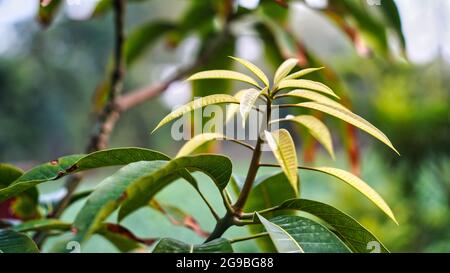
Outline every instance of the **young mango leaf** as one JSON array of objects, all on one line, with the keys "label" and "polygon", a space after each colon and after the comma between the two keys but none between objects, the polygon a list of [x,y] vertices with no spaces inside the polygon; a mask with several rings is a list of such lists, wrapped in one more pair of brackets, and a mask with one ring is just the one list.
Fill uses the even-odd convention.
[{"label": "young mango leaf", "polygon": [[299,62],[298,59],[292,58],[290,58],[282,63],[278,68],[275,73],[274,78],[274,84],[275,86],[279,84],[291,71],[298,63]]},{"label": "young mango leaf", "polygon": [[298,180],[297,167],[298,164],[295,146],[291,136],[288,131],[284,129],[281,129],[274,132],[265,131],[265,135],[267,142],[273,153],[277,161],[280,165],[283,171],[289,180],[295,192],[298,194],[299,190],[298,184],[299,184]]},{"label": "young mango leaf", "polygon": [[12,227],[11,229],[18,232],[38,231],[49,230],[70,230],[71,226],[71,223],[66,222],[56,219],[36,219],[38,220],[34,220],[28,221]]},{"label": "young mango leaf", "polygon": [[306,212],[321,219],[331,226],[339,238],[354,252],[361,253],[365,253],[369,252],[368,246],[372,242],[379,242],[381,252],[389,252],[378,238],[377,238],[368,230],[350,216],[332,206],[316,201],[304,199],[290,199],[292,200],[287,200],[277,207],[279,210],[297,210]]},{"label": "young mango leaf", "polygon": [[277,92],[282,89],[287,88],[296,88],[307,89],[324,93],[330,95],[334,97],[339,98],[340,97],[336,95],[333,90],[324,84],[319,82],[312,81],[310,80],[301,79],[299,80],[283,80],[279,83]]},{"label": "young mango leaf", "polygon": [[365,196],[380,209],[392,220],[398,225],[398,223],[392,211],[380,195],[366,183],[362,180],[356,176],[349,172],[339,169],[328,167],[300,167],[298,168],[320,172],[333,176],[348,184],[357,190]]},{"label": "young mango leaf", "polygon": [[239,102],[239,104],[231,104],[227,107],[227,111],[225,121],[227,123],[232,119],[234,118],[235,114],[239,112],[240,110],[240,102],[241,102],[243,97],[246,92],[247,89],[245,89],[237,92],[234,96]]},{"label": "young mango leaf", "polygon": [[152,132],[152,133],[167,123],[184,115],[184,114],[200,108],[204,107],[208,105],[217,104],[230,103],[239,104],[239,100],[232,96],[224,94],[215,94],[217,95],[212,95],[200,98],[188,103],[172,112],[161,120],[160,122]]},{"label": "young mango leaf", "polygon": [[394,148],[391,142],[386,136],[386,135],[374,126],[367,121],[361,117],[349,111],[345,111],[326,104],[314,102],[306,102],[304,103],[300,103],[295,106],[297,106],[311,109],[323,112],[338,118],[357,127],[373,136],[385,144],[393,150],[398,154],[400,153]]},{"label": "young mango leaf", "polygon": [[279,95],[275,96],[275,99],[285,97],[291,97],[309,99],[309,100],[321,103],[327,104],[346,111],[350,111],[350,110],[341,104],[333,100],[326,96],[320,94],[316,92],[307,90],[300,89],[296,89],[284,94]]},{"label": "young mango leaf", "polygon": [[233,249],[229,241],[223,238],[216,239],[207,243],[201,245],[197,245],[187,244],[178,240],[169,238],[165,238],[160,240],[153,250],[153,253],[232,253]]},{"label": "young mango leaf", "polygon": [[[250,213],[280,205],[286,200],[298,198],[297,194],[292,187],[284,172],[281,172],[274,175],[257,180],[254,187],[250,193],[249,197],[243,210]],[[267,252],[275,252],[276,250],[270,238],[266,237],[261,237],[256,240],[256,242],[262,251]],[[265,231],[263,227],[259,225],[249,225],[248,228],[251,234],[257,234]],[[266,214],[263,216],[270,218],[282,214],[279,212],[272,213]],[[284,212],[285,215],[290,213]]]},{"label": "young mango leaf", "polygon": [[188,78],[187,81],[201,80],[206,79],[226,79],[235,80],[248,83],[260,89],[262,89],[261,88],[257,82],[252,78],[242,73],[229,70],[210,70],[208,71],[204,71],[196,73]]},{"label": "young mango leaf", "polygon": [[144,239],[138,237],[129,230],[121,225],[110,223],[104,223],[100,229],[96,233],[102,236],[113,244],[119,251],[124,252],[128,252],[140,248],[144,245],[151,245],[157,241],[157,239],[149,238]]},{"label": "young mango leaf", "polygon": [[151,150],[139,148],[119,148],[95,152],[87,155],[76,155],[66,156],[38,166],[25,173],[6,188],[0,190],[0,201],[5,200],[39,184],[45,182],[58,179],[69,174],[90,169],[103,167],[123,165],[139,161],[164,160],[168,160],[169,157],[159,152]]},{"label": "young mango leaf", "polygon": [[224,156],[205,154],[206,155],[189,156],[176,158],[162,166],[153,172],[147,175],[134,180],[127,188],[125,192],[126,199],[120,209],[118,217],[119,221],[123,219],[128,215],[137,209],[148,204],[156,193],[173,181],[177,176],[171,177],[179,171],[189,169],[201,171],[210,177],[220,191],[224,190],[227,185],[232,173],[232,164],[229,158]]},{"label": "young mango leaf", "polygon": [[306,218],[297,216],[278,216],[269,220],[268,220],[258,214],[257,215],[259,219],[266,229],[279,253],[346,253],[350,252],[347,246],[333,233],[325,227],[318,223]]},{"label": "young mango leaf", "polygon": [[270,123],[275,122],[291,121],[297,123],[306,127],[314,138],[323,145],[332,158],[334,159],[334,154],[332,140],[330,132],[325,124],[317,118],[313,116],[309,115],[299,115],[301,116],[289,117],[283,119],[275,120]]},{"label": "young mango leaf", "polygon": [[250,112],[254,106],[258,98],[261,94],[267,90],[267,88],[265,88],[261,91],[259,91],[253,88],[245,90],[243,90],[242,96],[240,100],[240,108],[239,108],[242,119],[242,125],[245,129],[245,123],[248,116]]},{"label": "young mango leaf", "polygon": [[0,230],[0,251],[4,253],[37,253],[40,251],[36,245],[33,240],[26,235],[15,231],[6,229],[7,230]]},{"label": "young mango leaf", "polygon": [[311,68],[303,69],[294,73],[291,74],[284,78],[286,80],[296,79],[300,78],[309,74],[323,69],[325,67],[321,67],[317,68]]},{"label": "young mango leaf", "polygon": [[236,57],[231,56],[229,57],[243,65],[248,69],[254,74],[264,83],[265,87],[269,87],[269,80],[263,71],[258,67],[252,63],[244,59]]}]

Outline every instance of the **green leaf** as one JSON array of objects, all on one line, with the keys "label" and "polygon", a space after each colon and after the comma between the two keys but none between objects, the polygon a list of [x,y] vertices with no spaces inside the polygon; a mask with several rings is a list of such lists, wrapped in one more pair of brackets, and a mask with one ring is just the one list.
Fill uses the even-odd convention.
[{"label": "green leaf", "polygon": [[2,252],[3,253],[37,253],[40,251],[36,245],[33,240],[26,235],[12,230],[0,230],[0,256]]},{"label": "green leaf", "polygon": [[116,224],[108,223],[104,223],[101,227],[96,233],[102,236],[113,244],[119,251],[124,252],[128,252],[140,248],[144,245],[150,245],[154,243],[157,239],[145,239],[139,238],[126,228],[120,225]]},{"label": "green leaf", "polygon": [[153,253],[232,253],[233,249],[230,242],[224,238],[220,238],[212,241],[205,244],[199,245],[195,245],[187,244],[183,242],[173,239],[169,238],[165,238],[160,240],[153,250]]},{"label": "green leaf", "polygon": [[324,93],[330,95],[334,97],[339,98],[334,92],[333,90],[324,84],[319,82],[309,80],[301,79],[299,80],[283,80],[279,83],[278,87],[278,91],[279,90],[286,88],[296,88],[307,89]]},{"label": "green leaf", "polygon": [[165,21],[153,21],[148,23],[141,25],[135,29],[129,34],[125,43],[125,58],[128,65],[132,64],[134,62],[150,47],[163,35],[176,28],[173,23]]},{"label": "green leaf", "polygon": [[269,221],[258,215],[261,222],[268,232],[278,251],[282,253],[299,253],[303,252],[308,253],[346,253],[350,252],[346,245],[333,233],[325,227],[318,223],[306,218],[297,216],[277,216]]},{"label": "green leaf", "polygon": [[71,223],[64,222],[60,220],[56,219],[36,219],[38,220],[33,220],[22,223],[11,228],[15,231],[20,232],[36,231],[49,230],[70,230],[71,226]]},{"label": "green leaf", "polygon": [[324,68],[325,67],[320,67],[318,68],[311,68],[303,69],[297,72],[291,74],[284,78],[285,80],[296,79],[300,78],[311,73],[315,72]]},{"label": "green leaf", "polygon": [[268,233],[277,250],[277,252],[282,253],[304,253],[303,248],[299,244],[289,233],[279,226],[269,221],[257,213],[256,212],[257,217]]},{"label": "green leaf", "polygon": [[321,172],[335,177],[345,182],[357,190],[365,196],[379,208],[391,219],[398,225],[398,223],[392,211],[380,195],[361,179],[349,172],[339,169],[328,167],[301,167],[299,168],[315,171]]},{"label": "green leaf", "polygon": [[4,163],[0,163],[0,189],[8,186],[9,185],[19,177],[23,174],[23,171],[15,166],[8,164]]},{"label": "green leaf", "polygon": [[275,99],[285,97],[305,98],[316,102],[330,105],[336,108],[338,108],[346,111],[350,111],[350,110],[341,104],[333,100],[326,96],[320,94],[316,92],[307,90],[300,89],[296,89],[289,92],[288,93],[275,96]]},{"label": "green leaf", "polygon": [[153,172],[134,181],[127,188],[125,194],[127,198],[119,211],[119,222],[132,212],[139,208],[148,204],[157,192],[166,186],[176,178],[177,171],[183,170],[186,168],[203,172],[211,178],[220,191],[224,190],[227,185],[232,173],[232,164],[229,158],[219,155],[214,155],[207,154],[203,155],[180,157],[172,160]]},{"label": "green leaf", "polygon": [[242,125],[245,129],[245,123],[248,116],[250,112],[254,106],[258,98],[261,94],[267,90],[265,87],[262,91],[259,91],[253,88],[245,90],[243,90],[242,96],[240,100],[240,112],[242,119]]},{"label": "green leaf", "polygon": [[208,105],[217,104],[230,103],[239,104],[239,100],[232,96],[224,94],[215,94],[217,95],[212,95],[200,98],[193,101],[189,103],[184,105],[172,112],[161,120],[160,122],[152,132],[152,133],[167,123],[184,115],[184,114],[200,108],[204,107]]},{"label": "green leaf", "polygon": [[96,189],[89,197],[84,205],[78,213],[74,221],[73,227],[76,233],[76,240],[83,243],[89,236],[101,228],[102,223],[123,201],[126,197],[125,192],[128,186],[136,180],[149,174],[157,171],[162,167],[166,165],[168,161],[161,161],[141,161],[129,164],[125,166],[112,175],[105,179],[98,185]]},{"label": "green leaf", "polygon": [[269,80],[263,71],[258,67],[252,63],[244,59],[243,59],[236,57],[230,56],[232,59],[242,64],[254,74],[264,83],[265,87],[269,87]]},{"label": "green leaf", "polygon": [[177,157],[181,157],[189,155],[201,146],[210,141],[220,139],[226,139],[226,138],[223,134],[217,133],[203,133],[205,134],[201,134],[197,135],[185,143],[179,151],[176,156]]},{"label": "green leaf", "polygon": [[327,104],[312,102],[307,102],[303,103],[300,103],[295,106],[307,108],[323,112],[336,117],[340,119],[357,127],[373,136],[385,144],[393,150],[398,154],[399,154],[385,134],[378,129],[367,121],[361,117],[349,111],[345,111]]},{"label": "green leaf", "polygon": [[275,73],[274,80],[274,85],[278,85],[279,82],[283,80],[298,63],[298,59],[292,58],[290,58],[282,63],[278,68]]},{"label": "green leaf", "polygon": [[267,142],[271,149],[277,161],[280,165],[283,171],[287,177],[296,193],[298,194],[299,190],[298,188],[297,159],[296,151],[294,143],[288,131],[284,129],[281,129],[274,132],[265,131],[265,135]]},{"label": "green leaf", "polygon": [[187,81],[201,80],[206,79],[228,79],[240,81],[248,83],[260,89],[262,89],[261,88],[257,82],[252,78],[242,73],[229,70],[210,70],[208,71],[204,71],[196,73],[188,78]]},{"label": "green leaf", "polygon": [[314,138],[323,145],[333,159],[334,159],[334,154],[332,140],[330,132],[325,124],[317,118],[313,116],[309,115],[302,115],[293,117],[287,117],[284,119],[275,120],[270,123],[277,122],[290,121],[295,122],[306,127]]},{"label": "green leaf", "polygon": [[368,246],[370,242],[378,242],[380,246],[381,252],[389,252],[382,243],[381,241],[354,219],[350,216],[332,206],[320,202],[304,199],[290,199],[292,200],[287,200],[277,207],[281,210],[297,210],[306,212],[319,218],[332,227],[336,234],[353,252],[364,253],[368,252]]},{"label": "green leaf", "polygon": [[[296,198],[298,197],[286,176],[283,172],[281,172],[274,175],[257,180],[254,187],[250,193],[249,197],[243,210],[250,213],[280,205],[286,200]],[[256,242],[263,252],[275,252],[275,249],[269,237],[264,237],[256,239]],[[259,225],[248,225],[249,231],[253,234],[264,232],[264,228]],[[265,217],[271,217],[282,214],[279,212],[272,212],[274,213],[265,214]],[[288,214],[285,211],[284,214]]]},{"label": "green leaf", "polygon": [[38,166],[25,173],[11,184],[11,185],[3,189],[0,189],[0,201],[5,200],[37,185],[44,182],[58,179],[66,175],[80,171],[96,168],[129,164],[130,163],[144,160],[148,161],[155,160],[167,160],[170,158],[162,153],[151,150],[138,148],[119,148],[95,152],[87,155],[76,155],[66,156]]}]

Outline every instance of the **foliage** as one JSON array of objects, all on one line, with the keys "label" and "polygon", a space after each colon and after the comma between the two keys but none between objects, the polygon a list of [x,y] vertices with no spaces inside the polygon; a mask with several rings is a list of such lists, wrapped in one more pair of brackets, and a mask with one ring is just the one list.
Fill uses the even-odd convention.
[{"label": "foliage", "polygon": [[[228,192],[229,185],[232,178],[233,163],[227,156],[212,154],[191,155],[201,144],[221,138],[220,134],[209,133],[198,135],[187,142],[174,159],[156,151],[138,148],[124,148],[104,150],[84,155],[69,155],[36,167],[20,175],[20,171],[9,165],[1,165],[0,180],[5,187],[0,190],[1,201],[18,197],[41,183],[56,180],[68,175],[87,170],[120,165],[124,166],[103,180],[89,196],[72,224],[45,219],[24,223],[18,226],[11,223],[1,234],[5,239],[1,245],[3,251],[20,251],[17,247],[18,241],[24,251],[36,251],[34,244],[24,233],[31,233],[38,230],[55,231],[66,231],[70,228],[73,234],[69,240],[84,243],[94,234],[102,235],[125,252],[156,243],[153,252],[232,252],[232,243],[244,240],[237,238],[227,240],[222,235],[232,226],[258,226],[267,230],[245,239],[270,239],[278,252],[367,252],[367,242],[378,242],[382,251],[388,251],[379,240],[355,220],[332,206],[301,198],[298,168],[302,172],[315,171],[330,175],[350,185],[365,196],[392,220],[397,222],[390,208],[378,193],[362,180],[349,172],[335,168],[302,166],[298,164],[296,147],[288,129],[272,131],[269,125],[278,120],[272,120],[271,111],[277,108],[294,108],[311,109],[332,115],[365,131],[396,151],[387,137],[371,124],[340,104],[334,90],[321,83],[297,78],[319,69],[310,69],[306,71],[292,72],[299,60],[291,58],[282,63],[276,71],[272,82],[253,64],[245,60],[233,58],[250,70],[257,79],[241,73],[221,70],[205,71],[194,74],[188,80],[194,81],[206,79],[231,79],[245,82],[257,89],[243,89],[246,93],[240,97],[223,94],[209,95],[182,106],[163,118],[154,131],[167,123],[195,110],[211,105],[239,104],[241,118],[245,121],[250,111],[259,101],[267,106],[262,114],[266,117],[259,132],[255,146],[230,138],[224,138],[252,150],[253,154],[245,181],[238,192],[238,199],[233,203]],[[155,205],[154,198],[157,193],[179,178],[186,180],[199,193],[199,197],[205,201],[217,223],[213,231],[202,245],[191,245],[172,239],[141,239],[119,224],[128,216],[143,206]],[[200,190],[196,178],[190,174],[198,171],[204,173],[210,178],[219,192],[226,210],[225,215],[221,217]],[[306,124],[313,134],[325,144],[332,155],[333,151],[329,130],[319,119],[303,115],[285,120]],[[275,174],[258,185],[254,185],[258,170],[264,167],[276,167],[282,170],[282,174]],[[313,101],[294,104],[278,104],[284,94],[297,94],[306,89],[312,96],[292,96],[296,99],[304,99]],[[261,163],[262,147],[266,143],[273,153],[277,164]],[[288,187],[293,193],[280,200],[278,191],[273,187]],[[275,198],[272,202],[261,203],[261,195],[251,195],[251,191],[262,191],[270,199]],[[109,223],[110,215],[118,209],[117,224]],[[333,103],[317,98],[318,93],[325,93]],[[296,216],[292,211],[307,212],[306,216]]]}]

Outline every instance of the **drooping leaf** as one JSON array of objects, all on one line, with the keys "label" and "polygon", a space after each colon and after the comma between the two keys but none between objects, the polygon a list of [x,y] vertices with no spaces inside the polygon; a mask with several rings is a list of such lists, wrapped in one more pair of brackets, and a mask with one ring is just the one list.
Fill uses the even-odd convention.
[{"label": "drooping leaf", "polygon": [[279,83],[278,87],[278,91],[279,90],[286,88],[296,88],[307,89],[324,93],[330,95],[334,97],[339,98],[334,92],[334,91],[324,84],[319,82],[312,81],[310,80],[301,79],[299,80],[283,80]]},{"label": "drooping leaf", "polygon": [[298,164],[295,146],[291,136],[288,131],[284,129],[281,129],[274,132],[265,131],[265,135],[267,142],[271,149],[277,161],[280,165],[283,171],[289,180],[293,188],[298,195],[299,190],[298,187],[298,181],[297,166]]},{"label": "drooping leaf", "polygon": [[340,169],[328,167],[301,167],[299,168],[315,171],[321,172],[335,177],[348,184],[357,190],[365,196],[379,208],[391,219],[398,225],[398,223],[392,211],[380,195],[366,183],[362,180],[356,176],[349,172]]},{"label": "drooping leaf", "polygon": [[332,140],[330,132],[325,124],[317,118],[313,116],[309,115],[299,115],[301,116],[289,117],[283,119],[272,121],[275,122],[291,121],[297,123],[306,127],[314,138],[323,145],[332,158],[334,158],[334,154]]},{"label": "drooping leaf", "polygon": [[212,95],[200,98],[188,103],[172,112],[160,121],[160,122],[152,132],[152,133],[167,123],[184,115],[184,114],[200,108],[204,107],[208,105],[217,104],[230,103],[239,104],[239,100],[232,96],[224,94],[218,94],[216,95]]},{"label": "drooping leaf", "polygon": [[379,242],[381,252],[389,252],[385,247],[380,240],[375,237],[372,233],[350,216],[332,206],[316,201],[304,199],[290,199],[292,200],[287,200],[277,207],[281,210],[297,210],[309,213],[321,219],[331,226],[337,235],[353,252],[366,253],[369,251],[368,246],[370,242]]},{"label": "drooping leaf", "polygon": [[342,110],[326,104],[314,102],[306,102],[297,104],[297,106],[311,109],[323,112],[336,117],[340,119],[357,127],[373,136],[385,144],[393,150],[398,154],[399,154],[385,134],[378,129],[367,121],[361,117],[351,112]]},{"label": "drooping leaf", "polygon": [[264,83],[265,87],[269,87],[269,81],[267,77],[263,71],[258,67],[252,63],[244,59],[236,57],[230,56],[232,59],[242,64],[254,74]]},{"label": "drooping leaf", "polygon": [[36,219],[38,220],[33,220],[22,223],[13,227],[12,226],[12,230],[19,232],[35,231],[52,230],[70,230],[71,226],[71,223],[66,222],[56,219]]},{"label": "drooping leaf", "polygon": [[202,155],[181,157],[172,160],[153,172],[145,176],[135,179],[127,188],[125,194],[127,198],[119,211],[118,217],[119,221],[123,219],[128,215],[137,209],[148,204],[157,192],[174,180],[178,176],[174,176],[177,171],[184,170],[185,168],[203,172],[211,178],[219,190],[222,191],[226,186],[231,176],[232,166],[230,159],[224,156],[216,155],[206,154]]},{"label": "drooping leaf", "polygon": [[5,200],[37,185],[44,182],[58,179],[69,174],[94,168],[123,165],[144,160],[148,161],[155,160],[167,160],[169,157],[159,152],[151,150],[139,148],[119,148],[95,152],[87,155],[76,155],[66,156],[38,166],[25,173],[11,184],[11,185],[3,189],[0,189],[0,201]]},{"label": "drooping leaf", "polygon": [[242,96],[240,100],[240,112],[242,119],[242,125],[245,129],[245,123],[248,116],[250,112],[254,106],[257,100],[261,93],[268,89],[264,89],[263,91],[259,91],[253,88],[245,90],[244,89]]},{"label": "drooping leaf", "polygon": [[290,58],[281,64],[276,71],[274,77],[274,85],[278,85],[290,72],[298,63],[298,59],[292,58]]},{"label": "drooping leaf", "polygon": [[167,161],[142,161],[129,164],[122,168],[118,171],[101,182],[93,193],[89,197],[84,205],[78,213],[74,221],[73,227],[76,233],[76,240],[80,242],[84,241],[92,234],[96,231],[101,228],[102,222],[126,199],[125,191],[130,184],[138,179],[158,170],[167,164]]},{"label": "drooping leaf", "polygon": [[186,80],[189,81],[208,79],[227,79],[240,81],[248,83],[260,89],[262,89],[261,88],[257,82],[252,78],[242,73],[229,70],[208,70],[210,71],[205,71],[199,72],[191,76]]},{"label": "drooping leaf", "polygon": [[293,73],[289,75],[284,78],[286,80],[296,79],[300,78],[309,74],[323,69],[325,67],[320,67],[318,68],[311,68],[303,69],[299,71]]},{"label": "drooping leaf", "polygon": [[269,221],[257,213],[257,217],[268,233],[277,250],[277,252],[282,253],[304,253],[303,248],[299,244],[289,233],[279,226]]},{"label": "drooping leaf", "polygon": [[6,229],[7,230],[0,230],[0,256],[2,252],[3,253],[37,253],[40,251],[36,245],[33,240],[26,235],[15,231]]},{"label": "drooping leaf", "polygon": [[128,252],[140,248],[145,245],[152,245],[157,240],[152,238],[148,239],[139,238],[129,230],[121,225],[110,223],[104,223],[97,231],[96,233],[102,236],[110,242],[119,250],[122,252]]},{"label": "drooping leaf", "polygon": [[233,119],[236,114],[240,111],[240,102],[242,101],[243,97],[246,92],[247,89],[245,89],[237,92],[234,96],[239,102],[239,104],[231,104],[227,107],[227,111],[225,121],[227,123],[232,119]]},{"label": "drooping leaf", "polygon": [[232,253],[233,249],[230,242],[224,238],[220,238],[207,243],[201,245],[197,245],[187,244],[178,240],[169,238],[165,238],[160,240],[153,250],[153,253]]},{"label": "drooping leaf", "polygon": [[278,251],[282,253],[299,253],[303,252],[308,253],[346,253],[350,252],[347,246],[333,233],[325,227],[318,223],[306,218],[297,216],[278,216],[269,220],[267,220],[258,214],[258,217],[268,232]]},{"label": "drooping leaf", "polygon": [[275,98],[290,97],[301,98],[308,99],[313,101],[330,105],[343,110],[350,111],[350,110],[341,104],[333,100],[326,96],[325,96],[313,91],[298,89],[296,89],[284,94],[282,94],[275,96]]}]

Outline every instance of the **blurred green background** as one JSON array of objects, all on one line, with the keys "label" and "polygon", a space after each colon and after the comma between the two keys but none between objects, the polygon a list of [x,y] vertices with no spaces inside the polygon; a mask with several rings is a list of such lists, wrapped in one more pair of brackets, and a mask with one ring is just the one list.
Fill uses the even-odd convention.
[{"label": "blurred green background", "polygon": [[[207,65],[198,68],[236,68],[226,56],[233,55],[249,59],[262,67],[269,75],[284,57],[299,57],[305,67],[323,65],[327,67],[322,78],[350,103],[354,111],[373,123],[389,137],[403,156],[398,157],[375,140],[359,132],[355,133],[333,119],[325,119],[333,130],[337,154],[335,162],[328,158],[326,153],[297,129],[296,142],[303,153],[303,160],[315,165],[337,166],[357,172],[377,190],[391,206],[401,224],[397,227],[349,187],[338,187],[334,180],[320,175],[301,173],[303,197],[331,203],[352,215],[372,231],[394,252],[450,252],[450,117],[449,113],[450,67],[449,33],[450,4],[438,0],[430,7],[420,1],[381,1],[381,6],[372,6],[363,1],[342,1],[349,4],[342,7],[334,1],[277,1],[231,1],[234,13],[248,13],[233,22],[230,35],[220,51]],[[100,85],[107,74],[113,42],[112,14],[108,9],[92,16],[89,7],[82,13],[81,6],[63,4],[52,23],[45,27],[36,20],[37,7],[22,18],[12,16],[11,1],[2,0],[0,4],[0,104],[0,161],[15,164],[25,169],[63,155],[83,152],[97,105],[101,103]],[[205,50],[206,41],[220,30],[223,11],[218,1],[190,1],[184,0],[154,1],[130,1],[127,10],[127,34],[146,23],[159,21],[176,22],[183,26],[179,32],[143,33],[144,37],[155,37],[151,44],[127,69],[125,90],[130,90],[163,80],[178,67],[193,62],[199,51]],[[172,84],[164,94],[125,113],[112,134],[110,147],[129,146],[146,147],[174,155],[183,142],[171,140],[169,125],[151,136],[150,131],[171,108],[189,100],[195,95],[227,91],[231,93],[239,90],[228,81],[209,86],[192,86],[181,81]],[[127,219],[124,224],[141,237],[173,237],[189,242],[198,243],[203,240],[190,230],[172,225],[161,213],[145,207]],[[213,223],[207,209],[188,185],[180,181],[163,190],[158,196],[159,201],[180,206],[195,217],[204,229],[211,230]],[[213,148],[232,157],[235,171],[244,176],[249,154],[231,145],[222,144]],[[83,249],[92,252],[116,251],[114,247],[100,237],[94,236]],[[63,182],[50,182],[38,187],[44,199],[56,195]],[[221,207],[220,197],[205,177],[201,176],[201,186],[216,206]],[[111,170],[92,172],[80,190],[94,187]],[[401,21],[392,20],[392,14],[383,17],[384,8],[394,3],[399,8]],[[256,245],[250,242],[236,245],[238,251],[256,251]],[[63,218],[72,219],[82,201],[69,208]],[[229,237],[247,232],[242,228],[234,228],[225,234]],[[422,29],[413,27],[418,18],[423,18]],[[51,239],[45,246],[51,248]]]}]

